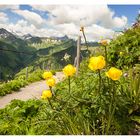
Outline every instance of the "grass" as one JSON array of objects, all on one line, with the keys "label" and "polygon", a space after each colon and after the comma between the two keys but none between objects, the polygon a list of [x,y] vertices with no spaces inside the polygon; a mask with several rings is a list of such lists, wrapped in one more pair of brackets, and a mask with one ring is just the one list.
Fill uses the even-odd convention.
[{"label": "grass", "polygon": [[[114,40],[107,46],[107,57],[108,65],[100,70],[100,76],[98,70],[93,71],[88,68],[89,60],[90,56],[86,58],[81,62],[78,76],[72,76],[69,81],[67,77],[63,82],[57,84],[52,90],[53,94],[52,98],[48,101],[49,100],[31,100],[25,101],[15,100],[11,102],[11,104],[0,110],[0,134],[5,135],[123,135],[134,134],[140,132],[140,75],[139,71],[140,67],[138,59],[139,49],[139,38],[137,43],[134,39],[134,35],[138,35],[139,28],[137,29],[131,29],[124,33],[124,35],[120,36],[115,40]],[[104,74],[112,67],[120,69],[123,73],[119,79],[115,81],[109,78]],[[96,55],[94,52],[91,52],[91,56],[95,55],[96,56],[101,55],[105,57],[104,46],[100,46],[96,51]],[[123,56],[123,60],[119,53],[121,51],[122,51],[122,45],[127,54]],[[129,56],[127,52],[129,50],[133,55]],[[129,39],[131,39],[131,44],[129,43]]]},{"label": "grass", "polygon": [[[81,63],[79,76],[71,78],[71,90],[70,95],[68,89],[68,81],[67,77],[63,82],[57,84],[53,91],[54,95],[51,100],[51,104],[46,100],[31,100],[25,101],[15,100],[9,105],[5,108],[0,110],[0,134],[9,135],[7,134],[14,135],[82,135],[102,135],[106,134],[115,135],[122,135],[127,134],[131,132],[136,129],[139,130],[139,113],[140,103],[139,99],[140,91],[140,74],[132,75],[132,71],[130,70],[127,77],[123,77],[118,81],[114,83],[116,92],[115,97],[115,102],[111,103],[112,98],[114,93],[114,90],[110,84],[108,86],[107,80],[104,74],[105,70],[104,68],[101,73],[103,84],[100,90],[100,95],[98,92],[98,73],[87,69],[88,61],[86,60]],[[109,89],[112,90],[108,93]],[[10,118],[7,121],[7,117]],[[135,71],[138,69],[136,67]],[[112,111],[114,112],[112,115]]]}]

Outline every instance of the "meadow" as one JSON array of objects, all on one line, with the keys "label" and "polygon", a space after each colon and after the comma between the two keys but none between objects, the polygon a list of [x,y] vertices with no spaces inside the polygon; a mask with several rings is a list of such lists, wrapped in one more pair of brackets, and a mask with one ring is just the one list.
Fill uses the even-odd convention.
[{"label": "meadow", "polygon": [[[71,64],[67,63],[61,70],[65,74],[65,79],[61,82],[57,84],[52,76],[54,73],[42,71],[35,72],[31,79],[29,78],[28,82],[37,81],[43,78],[47,81],[47,85],[51,88],[49,90],[43,91],[42,95],[39,100],[33,99],[27,101],[13,100],[10,105],[7,105],[4,109],[0,109],[0,134],[3,135],[134,135],[140,133],[140,57],[140,26],[135,28],[131,28],[127,30],[121,35],[109,42],[106,40],[102,40],[99,47],[96,49],[89,49],[80,64],[78,75],[75,75],[76,71],[75,67]],[[1,86],[2,90],[16,90],[21,86],[26,85],[25,77],[18,77],[18,81],[13,81],[9,85]],[[9,91],[3,91],[1,95],[6,95]],[[17,86],[19,80],[21,85]],[[16,89],[11,89],[11,87],[15,87]]]}]

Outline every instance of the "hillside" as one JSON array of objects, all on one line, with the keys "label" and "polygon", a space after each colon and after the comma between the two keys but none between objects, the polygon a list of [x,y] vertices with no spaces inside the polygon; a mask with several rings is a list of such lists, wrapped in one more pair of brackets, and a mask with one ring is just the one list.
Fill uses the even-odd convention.
[{"label": "hillside", "polygon": [[[101,61],[98,66],[96,61],[89,61],[89,57],[81,62],[78,76],[75,76],[73,67],[68,69],[68,75],[71,69],[73,75],[68,76],[61,82],[51,87],[50,90],[53,96],[40,99],[32,99],[27,101],[17,100],[13,100],[11,104],[0,110],[0,134],[7,135],[138,135],[140,131],[140,75],[139,71],[140,67],[137,54],[140,53],[140,41],[138,36],[139,32],[139,28],[132,28],[123,33],[124,34],[113,40],[107,46],[101,45],[92,56],[97,56],[99,62]],[[74,48],[69,46],[67,49],[65,45],[59,50],[55,46],[52,51],[49,47],[45,52],[46,47],[39,50],[38,57],[35,61],[39,60],[38,64],[44,61],[46,62],[55,58],[55,61],[59,61],[62,57],[62,51],[72,53]],[[105,46],[107,49],[107,59],[105,59]],[[132,52],[130,62],[128,57]],[[92,68],[88,64],[93,63]],[[42,89],[42,91],[46,89],[45,85]],[[111,71],[112,66],[116,68]],[[95,57],[91,57],[91,60],[95,59]],[[40,85],[36,85],[35,89]],[[118,59],[111,59],[116,57]]]},{"label": "hillside", "polygon": [[25,35],[21,37],[18,36],[13,34],[5,29],[0,29],[0,79],[2,80],[11,79],[14,75],[22,69],[28,66],[28,67],[32,66],[35,70],[38,67],[42,68],[42,65],[44,65],[43,68],[47,67],[51,64],[52,64],[54,69],[59,67],[63,64],[61,60],[62,60],[66,52],[73,57],[69,61],[73,63],[75,56],[76,51],[74,42],[67,37],[68,36],[60,37],[55,37],[47,38],[49,37],[44,38],[33,36],[29,34]]},{"label": "hillside", "polygon": [[4,29],[0,29],[0,62],[0,68],[1,66],[0,75],[0,79],[6,79],[12,77],[12,75],[18,71],[22,68],[26,66],[26,60],[30,59],[31,55],[36,51],[35,48],[28,46],[27,42],[21,39]]}]

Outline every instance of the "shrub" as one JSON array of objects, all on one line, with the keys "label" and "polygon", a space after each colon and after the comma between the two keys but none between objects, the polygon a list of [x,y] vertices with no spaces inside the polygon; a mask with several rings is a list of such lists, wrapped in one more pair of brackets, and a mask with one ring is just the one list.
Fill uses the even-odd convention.
[{"label": "shrub", "polygon": [[[108,50],[108,60],[110,64],[114,66],[118,65],[121,68],[127,68],[127,69],[134,66],[137,62],[138,64],[140,60],[139,61],[140,57],[139,59],[140,53],[140,35],[139,37],[140,28],[138,27],[139,28],[131,29],[127,30],[123,35],[118,36],[118,38],[114,40],[107,46]],[[120,55],[120,53],[121,52],[124,54]]]}]

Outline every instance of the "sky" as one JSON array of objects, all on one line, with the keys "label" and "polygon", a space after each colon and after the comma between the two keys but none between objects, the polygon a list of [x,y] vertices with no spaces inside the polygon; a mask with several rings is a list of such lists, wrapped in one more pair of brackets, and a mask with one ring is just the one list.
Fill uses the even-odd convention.
[{"label": "sky", "polygon": [[97,41],[101,39],[102,38],[111,38],[115,35],[115,31],[121,31],[124,29],[129,27],[134,23],[137,16],[140,11],[140,5],[105,5],[50,5],[0,5],[0,28],[4,28],[16,34],[21,36],[29,33],[33,35],[34,36],[47,37],[54,36],[58,36],[58,37],[66,35],[71,38],[76,39],[79,34],[80,36],[80,27],[83,26],[85,27],[85,33],[87,37],[87,40],[91,41]]}]

